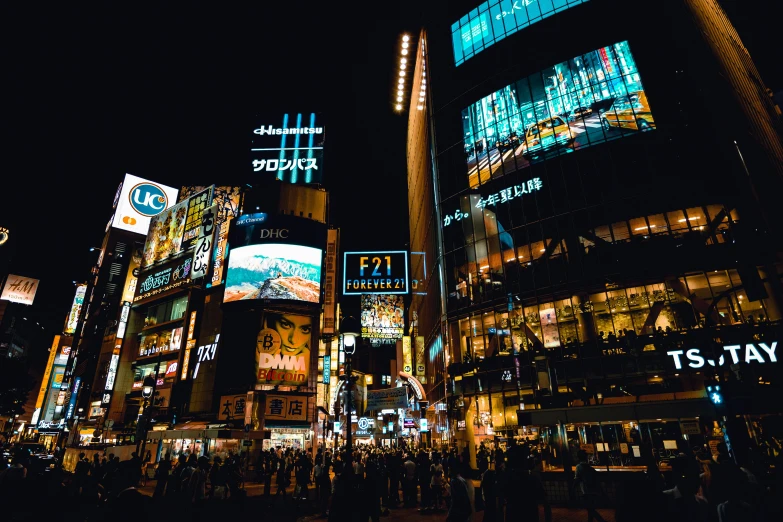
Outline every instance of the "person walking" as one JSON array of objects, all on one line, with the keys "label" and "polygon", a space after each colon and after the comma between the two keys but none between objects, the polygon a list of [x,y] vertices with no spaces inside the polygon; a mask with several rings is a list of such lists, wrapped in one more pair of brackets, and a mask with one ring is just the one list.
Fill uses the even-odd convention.
[{"label": "person walking", "polygon": [[171,469],[171,461],[168,455],[165,455],[159,463],[156,470],[156,476],[157,482],[153,494],[153,498],[159,498],[164,496]]},{"label": "person walking", "polygon": [[576,467],[574,479],[578,494],[581,497],[587,511],[588,522],[595,520],[599,522],[605,522],[605,520],[596,509],[596,503],[601,493],[601,489],[596,470],[588,463],[588,455],[586,451],[579,449],[577,456],[579,462]]},{"label": "person walking", "polygon": [[438,512],[442,510],[444,482],[444,469],[441,460],[440,454],[435,452],[433,462],[430,467],[430,487],[431,491],[432,507],[434,511]]},{"label": "person walking", "polygon": [[462,476],[458,466],[449,467],[450,481],[450,501],[449,510],[447,515],[446,522],[469,522],[472,520],[473,510],[470,498],[467,481]]},{"label": "person walking", "polygon": [[414,462],[412,454],[408,453],[403,465],[404,471],[404,476],[403,499],[405,507],[416,507],[416,471],[417,467],[415,462]]}]

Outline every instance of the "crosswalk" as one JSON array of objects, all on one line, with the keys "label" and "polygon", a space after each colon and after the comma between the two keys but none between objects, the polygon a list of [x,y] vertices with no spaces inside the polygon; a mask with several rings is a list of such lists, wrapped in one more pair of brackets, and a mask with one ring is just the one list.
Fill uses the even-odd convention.
[{"label": "crosswalk", "polygon": [[[521,144],[513,150],[510,149],[502,154],[497,148],[493,149],[475,165],[469,169],[468,175],[471,186],[477,186],[479,183],[479,178],[482,183],[488,180],[490,176],[490,171],[494,171],[498,168],[498,164],[507,160],[511,155],[518,156],[522,154],[524,146]],[[570,131],[575,135],[581,134],[587,132],[592,129],[601,129],[600,115],[594,114],[584,120],[577,120],[569,123]]]}]

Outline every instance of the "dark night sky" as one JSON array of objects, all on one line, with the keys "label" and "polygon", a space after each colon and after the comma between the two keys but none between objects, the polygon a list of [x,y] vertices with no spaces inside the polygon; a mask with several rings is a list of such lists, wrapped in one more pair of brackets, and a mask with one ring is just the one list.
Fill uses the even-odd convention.
[{"label": "dark night sky", "polygon": [[387,3],[383,18],[371,18],[364,12],[352,12],[345,2],[257,2],[258,7],[240,10],[136,9],[136,3],[122,10],[53,12],[44,10],[16,17],[4,66],[3,159],[1,223],[9,227],[17,245],[10,272],[42,280],[31,313],[54,331],[61,328],[73,296],[73,280],[85,280],[92,258],[89,247],[100,246],[116,188],[126,172],[178,188],[188,184],[218,184],[250,173],[248,124],[255,113],[323,112],[326,119],[325,183],[331,191],[334,224],[342,229],[343,247],[403,249],[408,236],[405,165],[405,117],[393,113],[391,94],[399,33],[411,27],[409,2]]},{"label": "dark night sky", "polygon": [[[3,61],[2,170],[0,225],[8,226],[18,244],[10,271],[42,280],[31,314],[54,332],[61,327],[73,296],[72,280],[84,280],[93,257],[88,247],[100,245],[116,188],[126,172],[177,187],[189,184],[217,184],[249,173],[247,122],[254,113],[322,111],[327,119],[325,181],[332,194],[334,224],[343,230],[343,249],[403,249],[408,237],[405,166],[405,119],[392,111],[391,94],[399,33],[415,28],[419,1],[385,2],[382,7],[350,2],[256,2],[256,7],[231,10],[218,3],[206,11],[184,4],[177,8],[110,3],[93,10],[41,8],[25,13],[5,13]],[[774,20],[763,5],[724,1],[768,85],[775,90],[783,88],[783,69],[770,46]]]}]

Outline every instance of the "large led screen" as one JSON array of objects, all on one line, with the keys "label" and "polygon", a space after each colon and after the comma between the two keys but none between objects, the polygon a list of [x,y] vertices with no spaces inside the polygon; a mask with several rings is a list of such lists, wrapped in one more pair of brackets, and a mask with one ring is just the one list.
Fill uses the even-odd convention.
[{"label": "large led screen", "polygon": [[404,332],[404,309],[403,296],[398,294],[363,294],[361,298],[361,336],[375,344],[384,343],[395,343],[397,339],[402,339]]},{"label": "large led screen", "polygon": [[451,26],[455,64],[458,66],[479,52],[510,35],[558,12],[566,10],[588,0],[489,0],[482,3]]},{"label": "large led screen", "polygon": [[318,303],[320,299],[322,255],[322,249],[298,245],[274,243],[263,243],[233,248],[230,253],[224,298],[224,303],[241,300],[271,299],[278,300],[292,300]]},{"label": "large led screen", "polygon": [[257,115],[254,119],[251,142],[251,166],[255,175],[268,175],[285,182],[299,184],[321,184],[323,179],[323,154],[325,130],[321,113],[286,113],[282,115],[267,116]]},{"label": "large led screen", "polygon": [[655,124],[636,64],[627,40],[578,56],[515,82],[477,101],[462,111],[465,154],[469,184],[473,188],[537,162],[611,140],[653,129]]}]

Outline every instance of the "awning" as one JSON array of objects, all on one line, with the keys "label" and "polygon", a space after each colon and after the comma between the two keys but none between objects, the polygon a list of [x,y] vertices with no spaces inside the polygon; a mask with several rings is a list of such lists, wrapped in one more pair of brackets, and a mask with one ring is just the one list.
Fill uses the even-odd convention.
[{"label": "awning", "polygon": [[555,425],[559,423],[635,421],[661,418],[666,419],[692,418],[714,414],[714,410],[707,399],[697,399],[693,400],[681,400],[661,402],[655,402],[578,407],[563,409],[518,410],[518,425]]}]

